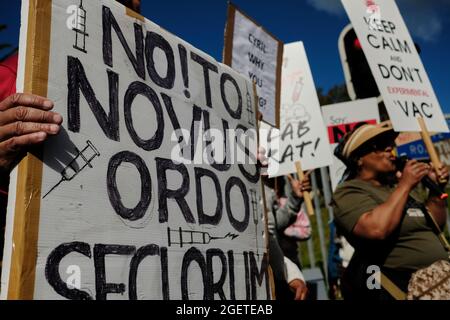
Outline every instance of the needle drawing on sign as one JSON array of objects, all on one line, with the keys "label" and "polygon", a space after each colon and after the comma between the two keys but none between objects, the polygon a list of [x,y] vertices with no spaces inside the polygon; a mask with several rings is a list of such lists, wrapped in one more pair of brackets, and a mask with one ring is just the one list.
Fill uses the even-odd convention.
[{"label": "needle drawing on sign", "polygon": [[80,4],[77,10],[76,23],[76,27],[72,28],[72,29],[75,33],[75,43],[72,48],[74,48],[85,53],[87,53],[86,48],[86,37],[90,36],[86,32],[86,11],[83,7],[83,0],[80,0]]},{"label": "needle drawing on sign", "polygon": [[246,87],[247,91],[246,96],[248,119],[248,121],[249,125],[254,126],[254,106],[252,105],[252,101],[250,92],[247,83]]},{"label": "needle drawing on sign", "polygon": [[283,103],[282,110],[285,119],[285,123],[294,122],[299,120],[303,120],[309,122],[311,117],[307,110],[306,106],[302,104],[302,99],[301,98],[304,87],[304,80],[301,76],[293,80],[291,85],[292,89],[292,93],[290,98],[290,102]]},{"label": "needle drawing on sign", "polygon": [[[93,168],[91,163],[94,158],[100,156],[100,153],[92,143],[91,141],[87,140],[87,145],[80,152],[76,147],[76,152],[77,154],[73,160],[61,171],[61,178],[58,183],[53,186],[43,197],[44,198],[55,189],[64,181],[70,181],[87,166]],[[82,165],[80,166],[77,161],[81,158]]]},{"label": "needle drawing on sign", "polygon": [[255,239],[257,251],[257,256],[259,257],[258,237],[258,224],[259,220],[258,203],[257,194],[256,190],[252,189],[250,189],[251,199],[252,210],[254,225],[255,223]]},{"label": "needle drawing on sign", "polygon": [[211,236],[208,232],[189,230],[184,230],[180,227],[177,229],[172,229],[169,227],[167,228],[168,242],[168,247],[172,246],[174,244],[180,245],[180,249],[183,245],[200,244],[209,244],[213,240],[222,240],[230,237],[233,241],[239,235],[228,232],[225,236]]}]

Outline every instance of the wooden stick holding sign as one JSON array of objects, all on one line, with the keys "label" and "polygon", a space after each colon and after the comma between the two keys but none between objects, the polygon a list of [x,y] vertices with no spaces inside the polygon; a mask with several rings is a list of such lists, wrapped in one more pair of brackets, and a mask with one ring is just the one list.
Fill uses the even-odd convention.
[{"label": "wooden stick holding sign", "polygon": [[[260,115],[258,107],[258,97],[257,93],[256,82],[253,82],[253,94],[255,101],[254,105],[256,116],[256,122],[257,142],[257,146],[258,150],[256,150],[257,154],[259,153],[259,145],[260,141],[259,134],[259,121],[262,121],[262,114],[260,118]],[[266,203],[265,190],[265,186],[262,180],[260,184],[261,186],[261,193],[263,205],[264,219],[265,220],[264,227],[264,234],[267,235],[269,234],[268,225],[268,215]],[[268,272],[271,291],[272,300],[276,300],[275,285],[273,271],[270,265],[268,265]],[[267,260],[269,261],[270,252],[269,247],[269,237],[265,235],[265,244],[267,255]]]},{"label": "wooden stick holding sign", "polygon": [[[305,191],[303,193],[303,197],[306,207],[307,211],[310,216],[313,216],[314,214],[314,208],[312,202],[311,196],[309,192]],[[300,160],[299,162],[298,160],[295,164],[298,176],[301,182],[302,181],[303,182],[305,178],[305,176],[302,169]]]},{"label": "wooden stick holding sign", "polygon": [[[260,118],[259,114],[260,115],[258,107],[258,97],[257,93],[256,82],[253,82],[253,94],[255,101],[254,106],[256,114],[256,122],[257,142],[257,146],[258,150],[256,150],[257,154],[259,153],[259,145],[260,141],[259,134],[259,123],[260,119],[262,122],[262,114]],[[264,183],[261,183],[262,187],[263,211],[264,209],[264,218],[267,223],[268,220],[268,216],[266,203],[265,194],[265,189]],[[268,251],[269,246],[268,237],[265,238],[265,244],[267,249],[267,253]],[[268,227],[266,222],[265,227],[265,234],[268,234]]]},{"label": "wooden stick holding sign", "polygon": [[[420,127],[421,129],[421,135],[429,155],[434,168],[439,168],[443,165],[442,164],[437,153],[435,148],[432,142],[429,132],[427,128],[424,120],[421,116],[417,118]],[[446,181],[441,181],[439,182],[443,183]]]}]

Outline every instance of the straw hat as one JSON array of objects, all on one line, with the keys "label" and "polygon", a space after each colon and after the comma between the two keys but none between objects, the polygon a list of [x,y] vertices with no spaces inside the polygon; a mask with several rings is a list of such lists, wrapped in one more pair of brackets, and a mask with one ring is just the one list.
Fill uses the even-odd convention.
[{"label": "straw hat", "polygon": [[352,153],[356,150],[362,146],[367,142],[375,138],[379,138],[381,134],[382,135],[387,135],[386,139],[390,138],[395,139],[399,133],[393,131],[392,123],[389,120],[376,125],[370,124],[365,124],[360,127],[351,133],[350,137],[346,141],[342,151],[342,155],[346,158],[349,158]]}]

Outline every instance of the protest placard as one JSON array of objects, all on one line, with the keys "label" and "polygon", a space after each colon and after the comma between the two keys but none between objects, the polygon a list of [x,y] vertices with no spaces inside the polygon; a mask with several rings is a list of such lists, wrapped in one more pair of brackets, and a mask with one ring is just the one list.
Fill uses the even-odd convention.
[{"label": "protest placard", "polygon": [[[282,75],[281,113],[280,114],[281,122],[278,140],[279,150],[272,149],[271,159],[268,170],[269,176],[274,177],[296,172],[295,162],[300,161],[303,171],[331,165],[332,157],[325,125],[322,116],[316,90],[304,47],[302,42],[295,42],[285,45],[284,49]],[[275,141],[276,135],[272,134],[271,139]]]},{"label": "protest placard", "polygon": [[21,25],[18,90],[49,97],[64,120],[60,134],[48,140],[38,152],[28,155],[11,175],[5,250],[2,278],[2,297],[13,299],[270,299],[267,253],[263,236],[264,230],[259,171],[256,162],[256,110],[247,112],[255,103],[251,81],[148,20],[114,1],[46,0],[23,0]]},{"label": "protest placard", "polygon": [[228,10],[228,17],[225,36],[224,59],[224,63],[246,76],[257,85],[258,107],[263,117],[263,121],[267,122],[272,126],[279,127],[280,94],[281,76],[281,68],[283,53],[283,43],[267,31],[260,25],[247,15],[234,6],[233,4],[229,3]]},{"label": "protest placard", "polygon": [[351,21],[368,62],[395,130],[399,131],[421,131],[416,118],[423,117],[430,131],[439,132],[449,132],[448,128],[440,106],[417,50],[395,2],[391,0],[341,0]]},{"label": "protest placard", "polygon": [[[322,109],[323,116],[327,127],[330,141],[333,152],[338,144],[345,134],[366,123],[371,124],[379,123],[380,119],[377,101],[375,98],[370,98],[323,106]],[[337,157],[333,155],[333,163],[329,166],[330,172],[330,178],[333,190],[335,190],[345,171],[345,166]]]}]

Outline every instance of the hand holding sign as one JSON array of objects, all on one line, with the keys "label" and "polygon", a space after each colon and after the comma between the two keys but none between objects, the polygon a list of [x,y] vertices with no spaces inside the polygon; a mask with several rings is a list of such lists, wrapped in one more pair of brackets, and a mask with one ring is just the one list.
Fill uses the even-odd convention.
[{"label": "hand holding sign", "polygon": [[[307,191],[303,191],[303,197],[306,207],[307,211],[310,216],[314,215],[314,207],[313,207],[310,193]],[[302,169],[300,161],[297,161],[295,164],[298,176],[299,176],[301,182],[305,180],[305,176]]]},{"label": "hand holding sign", "polygon": [[43,97],[25,93],[17,93],[12,95],[0,102],[0,170],[7,172],[11,171],[15,165],[21,160],[26,153],[28,147],[41,143],[50,135],[54,135],[59,132],[62,121],[62,117],[57,113],[50,111],[53,107],[53,102]]},{"label": "hand holding sign", "polygon": [[449,173],[448,168],[444,165],[442,163],[440,167],[435,167],[432,163],[431,166],[432,170],[430,171],[428,176],[435,182],[439,183],[441,186],[445,187],[449,180]]},{"label": "hand holding sign", "polygon": [[304,195],[304,192],[311,192],[312,189],[311,184],[309,177],[311,171],[309,171],[304,175],[304,179],[300,180],[294,179],[290,174],[287,176],[292,188],[292,191],[298,198],[303,199]]},{"label": "hand holding sign", "polygon": [[[424,120],[423,118],[417,118],[418,122],[421,129],[421,135],[431,159],[432,163],[435,168],[442,168],[442,164],[431,140],[431,138]],[[446,183],[448,180],[443,179],[438,181],[442,184]],[[439,174],[437,178],[440,178]]]}]

